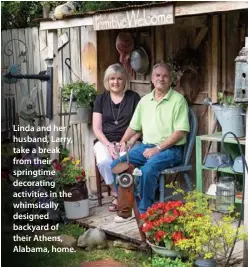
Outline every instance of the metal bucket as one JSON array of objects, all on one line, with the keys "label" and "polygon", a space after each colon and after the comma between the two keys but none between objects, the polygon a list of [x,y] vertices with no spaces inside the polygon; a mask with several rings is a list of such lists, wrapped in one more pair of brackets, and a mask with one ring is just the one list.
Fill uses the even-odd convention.
[{"label": "metal bucket", "polygon": [[[232,132],[238,137],[244,137],[245,135],[245,118],[243,109],[241,107],[231,106],[212,105],[213,110],[222,128],[222,135],[223,135],[228,132]],[[226,137],[232,137],[232,135],[228,136]]]},{"label": "metal bucket", "polygon": [[[86,106],[77,106],[76,102],[74,101],[72,102],[71,113],[77,113],[75,114],[71,114],[70,119],[70,123],[78,124],[79,123],[90,123],[92,118],[92,110],[90,107]],[[66,108],[67,112],[69,112],[69,105],[67,105]]]},{"label": "metal bucket", "polygon": [[69,192],[71,193],[71,197],[65,197],[64,200],[64,205],[66,217],[69,219],[78,219],[83,218],[89,216],[89,205],[88,192],[87,187],[85,182],[81,182],[81,183],[76,184],[73,186],[68,186],[64,188],[65,192]]}]

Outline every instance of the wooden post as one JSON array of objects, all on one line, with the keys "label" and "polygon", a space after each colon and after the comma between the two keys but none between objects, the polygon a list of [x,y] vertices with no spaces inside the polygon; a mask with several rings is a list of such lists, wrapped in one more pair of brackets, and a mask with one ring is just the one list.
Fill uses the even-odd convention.
[{"label": "wooden post", "polygon": [[[219,61],[220,63],[219,56],[219,16],[214,14],[211,18],[211,35],[208,52],[209,51],[208,55],[210,58],[208,62],[209,63],[208,65],[209,75],[208,75],[210,82],[208,82],[208,93],[211,98],[213,103],[217,103],[217,95],[219,83]],[[208,111],[208,133],[212,133],[214,131],[215,127],[215,123],[216,123],[213,112],[211,108],[209,108]],[[217,143],[212,143],[211,151],[216,153],[217,149]],[[213,183],[216,176],[216,172],[212,170],[211,175],[211,183]]]},{"label": "wooden post", "polygon": [[[86,26],[81,28],[81,57],[82,79],[83,81],[96,86],[97,89],[97,32],[93,30],[93,26]],[[94,135],[92,129],[92,124],[84,124],[83,127],[84,131],[85,143],[85,158],[84,167],[88,174],[89,174],[87,182],[88,189],[91,194],[91,188],[94,187],[96,188],[95,176],[93,175],[95,163],[94,158],[93,145]],[[108,47],[104,47],[105,51]]]},{"label": "wooden post", "polygon": [[222,80],[222,92],[225,92],[227,88],[226,87],[226,14],[222,14],[221,17],[221,22],[222,20],[221,27],[221,32],[222,38],[221,36],[222,46],[222,71],[221,69],[222,76],[221,74]]},{"label": "wooden post", "polygon": [[[55,138],[59,136],[59,133],[55,128],[59,126],[59,115],[58,117],[59,111],[59,98],[58,77],[58,43],[57,30],[52,30],[48,32],[48,58],[53,58],[53,118],[49,121],[49,125],[51,125],[50,139],[51,141],[51,137]],[[50,159],[52,160],[60,158],[58,153],[51,153],[50,155]],[[55,150],[57,146],[58,148],[58,143],[52,142],[50,142],[50,144],[49,148],[53,150]]]},{"label": "wooden post", "polygon": [[[247,234],[248,232],[248,174],[246,170],[245,175],[246,176],[242,178],[245,179],[245,187],[243,188],[244,200],[244,226],[246,230]],[[243,258],[243,267],[248,267],[248,241],[244,241]],[[246,110],[246,139],[245,152],[245,156],[247,163],[248,161],[248,107]],[[248,37],[246,37],[245,40],[245,47],[247,47],[248,49]]]}]

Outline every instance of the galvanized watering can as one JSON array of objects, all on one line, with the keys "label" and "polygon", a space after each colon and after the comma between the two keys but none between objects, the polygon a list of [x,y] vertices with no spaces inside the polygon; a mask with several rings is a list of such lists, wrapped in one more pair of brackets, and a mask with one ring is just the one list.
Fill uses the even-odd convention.
[{"label": "galvanized watering can", "polygon": [[[211,98],[207,98],[203,100],[205,105],[210,105],[212,108],[214,112],[216,117],[222,128],[222,135],[223,135],[228,132],[232,132],[238,137],[244,137],[245,135],[245,114],[243,108],[238,106],[225,105],[213,104],[211,100]],[[227,134],[227,137],[232,137],[231,135],[229,136]]]}]

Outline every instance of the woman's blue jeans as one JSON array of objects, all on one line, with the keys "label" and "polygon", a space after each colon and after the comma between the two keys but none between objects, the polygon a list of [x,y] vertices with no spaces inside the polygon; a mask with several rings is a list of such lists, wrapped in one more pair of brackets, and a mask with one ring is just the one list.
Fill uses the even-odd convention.
[{"label": "woman's blue jeans", "polygon": [[[150,207],[154,202],[155,196],[155,192],[158,185],[158,178],[162,170],[173,167],[180,164],[182,160],[182,146],[174,146],[158,153],[154,155],[149,159],[145,158],[143,155],[145,149],[154,147],[156,145],[146,144],[142,144],[135,147],[128,152],[129,162],[136,167],[142,166],[140,168],[142,172],[139,183],[140,189],[140,194],[141,200],[138,204],[140,213],[145,213],[148,207]],[[118,159],[114,160],[111,165],[111,168],[115,167],[119,162],[123,162],[127,161],[126,154]],[[115,186],[117,181],[114,181]]]}]

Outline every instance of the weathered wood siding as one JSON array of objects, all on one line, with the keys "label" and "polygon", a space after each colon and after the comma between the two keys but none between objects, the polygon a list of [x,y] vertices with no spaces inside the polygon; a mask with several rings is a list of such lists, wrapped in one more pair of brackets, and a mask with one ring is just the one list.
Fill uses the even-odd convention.
[{"label": "weathered wood siding", "polygon": [[[166,62],[167,58],[181,49],[189,47],[193,47],[199,50],[201,71],[201,89],[196,100],[192,105],[197,114],[199,124],[198,131],[198,135],[205,134],[212,131],[214,124],[213,114],[211,110],[202,104],[205,97],[210,96],[215,102],[217,99],[217,92],[224,90],[233,94],[234,84],[235,58],[240,50],[244,45],[244,38],[248,33],[248,24],[245,18],[248,18],[248,12],[232,11],[234,12],[224,13],[217,15],[203,15],[179,18],[176,18],[175,24],[171,25],[144,28],[130,29],[129,30],[133,37],[136,45],[142,46],[149,55],[150,65],[148,72],[144,75],[134,74],[131,78],[130,88],[138,92],[143,95],[151,90],[151,66],[155,63],[162,60]],[[104,91],[102,79],[103,80],[104,71],[109,65],[119,61],[119,55],[115,47],[116,38],[120,30],[111,30],[109,31],[98,31],[98,47],[103,49],[98,49],[98,91]],[[206,151],[207,143],[203,145],[203,151]],[[196,162],[193,156],[192,162]]]},{"label": "weathered wood siding", "polygon": [[[176,18],[175,24],[165,26],[134,28],[128,29],[135,41],[135,45],[144,47],[149,56],[150,64],[148,72],[144,75],[133,73],[130,78],[130,88],[143,95],[151,91],[151,67],[160,60],[166,61],[169,55],[187,47],[193,47],[199,50],[201,70],[201,89],[193,106],[197,113],[199,121],[198,135],[211,132],[214,124],[211,110],[202,105],[203,98],[209,96],[216,100],[218,91],[225,91],[233,93],[234,83],[234,70],[235,64],[234,60],[240,50],[244,45],[244,37],[248,35],[247,19],[248,11],[234,11],[226,13],[211,15],[204,15]],[[97,92],[104,92],[103,79],[105,69],[111,64],[119,62],[119,55],[116,49],[116,37],[121,30],[107,30],[95,32],[91,26],[58,30],[58,37],[65,32],[69,35],[69,42],[59,52],[58,80],[59,86],[77,80],[74,74],[70,73],[64,62],[68,56],[71,60],[71,64],[75,73],[85,81],[96,84]],[[28,28],[15,30],[2,31],[2,74],[6,73],[9,66],[14,63],[21,64],[21,73],[36,73],[47,68],[44,60],[47,55],[47,31],[41,31],[37,28]],[[15,100],[16,113],[19,113],[19,106],[22,96],[31,90],[35,85],[39,87],[39,100],[41,111],[41,115],[45,115],[46,83],[32,80],[21,80],[16,84],[10,85],[2,83],[2,122],[5,117],[11,103]],[[76,155],[81,157],[94,177],[94,165],[92,147],[93,136],[90,125],[75,125],[70,128],[69,134],[74,136],[74,146],[69,147]],[[18,39],[24,42],[28,48],[26,55],[20,57],[21,52],[26,50],[24,44],[16,40],[6,44],[10,39]],[[64,117],[61,124],[66,125],[68,121]],[[84,159],[84,154],[88,155]],[[22,61],[25,57],[26,62]],[[58,106],[60,102],[58,98]]]},{"label": "weathered wood siding", "polygon": [[[15,29],[6,31],[2,31],[1,35],[2,39],[2,56],[1,61],[2,71],[2,75],[6,74],[9,66],[13,64],[20,64],[22,74],[36,74],[47,69],[47,63],[43,60],[47,59],[49,46],[48,43],[48,31],[41,31],[36,27],[32,28],[20,29]],[[29,93],[32,88],[38,86],[37,113],[44,116],[41,120],[37,120],[36,124],[48,125],[48,119],[45,118],[46,106],[46,82],[42,82],[38,80],[30,80],[24,79],[10,85],[2,82],[1,100],[2,108],[2,126],[6,125],[5,121],[9,122],[8,128],[13,122],[13,118],[9,118],[9,112],[11,103],[15,98],[15,117],[17,120],[20,109],[20,103],[24,95]],[[81,49],[82,40],[80,27],[75,28],[65,29],[62,31],[58,30],[58,39],[63,32],[67,32],[69,38],[69,42],[59,50],[58,61],[59,59],[58,74],[58,84],[60,88],[64,83],[65,84],[78,80],[78,78],[73,74],[70,75],[70,72],[65,64],[65,59],[70,58],[73,71],[80,78],[84,78],[82,74]],[[84,140],[85,126],[81,124],[76,125],[71,125],[69,132],[69,136],[73,136],[74,141],[73,144],[68,147],[75,158],[80,158],[83,163],[84,161]],[[62,125],[67,125],[68,116],[63,116],[61,122]],[[16,123],[23,125],[28,124],[24,120],[20,119]],[[58,97],[56,104],[60,107],[60,100]]]}]

